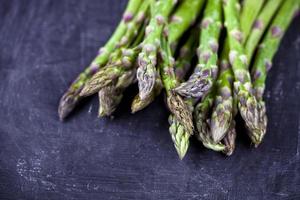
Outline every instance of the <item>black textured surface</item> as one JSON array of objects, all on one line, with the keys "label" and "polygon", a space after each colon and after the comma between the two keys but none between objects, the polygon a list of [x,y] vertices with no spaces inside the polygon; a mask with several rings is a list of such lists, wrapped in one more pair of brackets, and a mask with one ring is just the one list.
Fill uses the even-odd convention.
[{"label": "black textured surface", "polygon": [[107,40],[119,20],[126,1],[116,0],[62,0],[58,1],[48,0],[0,0],[0,199],[4,200],[90,199],[219,199],[300,199],[300,98],[300,17],[295,20],[285,37],[274,62],[274,66],[269,78],[266,96],[269,120],[268,132],[263,143],[258,149],[250,148],[249,142],[244,132],[239,132],[236,152],[229,158],[205,149],[193,139],[187,157],[182,162],[178,159],[168,133],[167,112],[160,98],[147,109],[135,115],[129,113],[129,95],[118,111],[114,120],[97,118],[97,101],[95,97],[84,103],[66,123],[59,122],[57,115],[58,100],[74,78],[90,61],[99,47]]}]

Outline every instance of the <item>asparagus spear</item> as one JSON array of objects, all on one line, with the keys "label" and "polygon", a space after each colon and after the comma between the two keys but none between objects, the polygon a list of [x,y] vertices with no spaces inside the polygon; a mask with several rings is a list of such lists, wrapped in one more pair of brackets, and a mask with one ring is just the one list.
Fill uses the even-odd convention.
[{"label": "asparagus spear", "polygon": [[[196,31],[192,31],[192,33],[185,44],[181,47],[180,52],[175,64],[175,75],[178,81],[184,80],[183,79],[188,70],[190,69],[191,65],[191,60],[194,55],[194,53],[196,50],[197,40],[196,36],[198,35],[195,33],[199,31],[194,30]],[[169,125],[170,123],[169,131],[176,150],[178,154],[180,159],[183,159],[188,149],[189,145],[189,140],[190,134],[187,132],[185,127],[178,121],[174,115],[175,114],[171,114],[169,117]],[[171,37],[171,33],[174,31],[170,31],[170,35]],[[132,104],[134,105],[138,105],[137,102],[136,104]],[[144,101],[139,101],[142,102]]]},{"label": "asparagus spear", "polygon": [[[117,107],[120,103],[123,97],[123,93],[127,87],[134,83],[136,75],[136,59],[140,48],[134,48],[132,49],[127,49],[123,50],[123,55],[112,65],[108,67],[119,69],[119,73],[115,81],[105,86],[98,92],[99,100],[99,117],[110,116],[115,111]],[[142,29],[139,34],[138,38],[136,40],[136,44],[132,44],[135,46],[142,40],[144,33],[144,29]],[[106,76],[105,74],[102,76]],[[98,78],[101,79],[101,77]]]},{"label": "asparagus spear", "polygon": [[168,34],[168,39],[171,46],[172,47],[176,46],[176,45],[178,41],[186,30],[194,24],[204,4],[205,0],[181,0],[181,2],[175,12],[171,17],[171,19],[168,26],[169,36]]},{"label": "asparagus spear", "polygon": [[[223,151],[228,155],[231,155],[233,152],[235,144],[236,131],[235,128],[235,122],[234,118],[238,113],[237,109],[238,105],[237,96],[232,94],[232,81],[234,78],[233,72],[229,66],[228,56],[229,46],[229,42],[227,37],[225,44],[225,47],[222,53],[222,57],[221,66],[228,66],[220,75],[218,79],[218,85],[217,83],[218,90],[214,108],[213,108],[210,126],[211,130],[211,134],[215,142],[219,142],[220,140],[224,138],[223,142],[226,146],[226,150]],[[244,5],[241,15],[240,22],[241,20],[241,28],[244,35],[243,44],[250,33],[250,28],[253,24],[256,16],[261,9],[263,5],[263,0],[246,0],[243,5]]]},{"label": "asparagus spear", "polygon": [[82,91],[81,91],[80,95],[84,96],[91,95],[99,91],[99,117],[110,116],[115,110],[121,101],[125,89],[135,81],[136,69],[135,62],[140,49],[138,45],[142,40],[144,36],[145,29],[145,25],[147,20],[147,12],[149,5],[150,1],[144,1],[141,6],[139,11],[135,17],[129,25],[130,29],[136,31],[129,31],[123,36],[122,43],[118,45],[119,49],[114,52],[111,56],[110,62],[103,68],[98,71],[86,84]]},{"label": "asparagus spear", "polygon": [[[240,27],[242,32],[245,33],[249,33],[256,18],[260,11],[263,6],[265,0],[244,0],[243,4],[242,5],[242,9],[240,19]],[[275,5],[277,0],[275,1],[268,1],[273,3],[275,3]],[[245,38],[247,37],[244,34]]]},{"label": "asparagus spear", "polygon": [[218,142],[218,143],[214,142],[210,133],[210,129],[208,120],[210,108],[212,107],[214,100],[216,91],[216,87],[213,87],[212,89],[204,99],[199,103],[195,106],[194,113],[194,118],[196,125],[197,130],[196,134],[196,138],[200,141],[201,141],[204,146],[209,149],[211,149],[215,151],[224,151],[225,147],[222,143]]},{"label": "asparagus spear", "polygon": [[[245,38],[251,37],[252,35],[256,36],[255,40],[258,41],[260,40],[261,36],[270,20],[276,10],[276,8],[280,5],[280,1],[274,1],[276,2],[270,1],[268,2],[259,15],[257,20],[255,20],[255,14],[257,15],[259,10],[260,10],[263,5],[261,2],[261,0],[255,1],[252,0],[251,2],[247,2],[243,5],[246,6],[250,3],[251,4],[256,5],[255,8],[243,8],[243,10],[241,18],[241,24],[245,24],[242,27],[243,33]],[[238,111],[237,112],[238,103],[236,95],[234,95],[233,108],[233,117],[231,122],[229,122],[230,125],[225,137],[223,141],[227,147],[225,152],[227,155],[231,155],[234,149],[234,140],[236,136],[235,126],[235,122],[234,117],[237,115]],[[261,24],[259,30],[260,31],[254,31],[250,32],[250,29],[246,27],[252,27],[253,23],[254,25],[253,29],[256,29],[257,24]],[[253,51],[251,53],[247,55],[250,59],[252,57]],[[242,17],[245,16],[249,16],[249,15],[253,16],[250,18]],[[263,19],[264,24],[258,23],[258,22],[262,21]],[[252,38],[251,42],[255,42]],[[244,39],[243,42],[245,43],[246,40]],[[248,50],[246,47],[246,51]],[[262,33],[260,34],[257,33]]]},{"label": "asparagus spear", "polygon": [[198,55],[199,59],[199,63],[197,66],[195,71],[192,75],[187,82],[182,83],[182,84],[174,90],[180,94],[180,95],[188,97],[201,97],[210,90],[213,83],[217,76],[218,70],[217,64],[218,56],[217,54],[218,50],[218,40],[220,35],[221,27],[221,15],[222,13],[221,0],[212,0],[207,3],[205,10],[204,17],[202,21],[202,27],[200,39],[200,43]]},{"label": "asparagus spear", "polygon": [[[195,54],[197,46],[197,37],[198,29],[194,29],[185,44],[181,47],[180,52],[175,64],[175,78],[176,76],[178,82],[182,81],[188,70],[190,69],[191,65],[191,61]],[[183,159],[188,149],[189,145],[189,141],[190,135],[187,131],[183,124],[179,122],[173,114],[172,113],[169,117],[169,125],[170,123],[169,131],[171,135],[171,137],[180,159]],[[189,106],[193,103],[191,99],[187,99],[189,100],[185,100],[186,105]],[[192,111],[192,108],[187,108],[191,111]]]},{"label": "asparagus spear", "polygon": [[[83,98],[85,96],[89,96],[97,92],[104,87],[105,87],[114,82],[125,73],[131,70],[133,65],[132,65],[135,61],[137,56],[141,49],[136,47],[144,36],[144,30],[145,29],[141,28],[144,23],[149,5],[150,1],[147,0],[143,2],[141,6],[139,11],[132,21],[129,23],[130,31],[127,31],[123,37],[118,45],[118,49],[112,54],[109,62],[107,66],[101,69],[95,74],[93,75],[91,79],[87,81],[80,94]],[[135,49],[131,48],[132,42]],[[137,30],[142,29],[139,31]]]},{"label": "asparagus spear", "polygon": [[292,20],[295,13],[299,8],[299,0],[285,0],[283,4],[268,30],[267,34],[264,38],[261,45],[259,50],[255,58],[255,61],[253,66],[252,75],[255,94],[258,100],[259,109],[258,111],[261,120],[258,122],[261,128],[264,132],[258,135],[250,132],[251,141],[255,141],[256,146],[261,143],[266,131],[267,121],[265,104],[263,99],[263,95],[265,87],[265,84],[267,73],[270,68],[272,64],[272,60],[279,46],[281,40],[288,27]]},{"label": "asparagus spear", "polygon": [[[170,22],[168,26],[169,44],[170,42],[171,47],[175,48],[179,39],[188,28],[194,23],[202,8],[204,3],[204,0],[183,0],[179,5],[178,7],[172,16]],[[162,87],[161,79],[159,75],[157,75],[156,78],[156,82],[153,90],[149,95],[149,96],[143,99],[142,100],[138,94],[134,99],[132,103],[132,112],[134,113],[147,107],[155,98],[157,96],[161,93]],[[181,66],[180,63],[179,66]]]},{"label": "asparagus spear", "polygon": [[193,134],[194,126],[193,128],[192,114],[188,106],[180,96],[172,91],[179,83],[176,77],[175,72],[173,67],[174,65],[174,60],[171,53],[171,49],[170,45],[165,37],[162,37],[162,47],[160,52],[162,61],[160,62],[159,67],[162,80],[167,96],[167,104],[169,109],[172,114],[169,118],[169,121],[171,125],[169,130],[171,134],[175,147],[178,153],[180,158],[182,159],[186,153],[188,145],[188,140],[189,136]]},{"label": "asparagus spear", "polygon": [[277,0],[275,1],[268,1],[255,21],[254,25],[252,28],[251,33],[247,39],[245,46],[246,54],[249,60],[251,60],[257,45],[259,42],[269,23],[277,10],[282,3],[282,0]]},{"label": "asparagus spear", "polygon": [[261,127],[259,122],[261,121],[259,111],[259,106],[255,97],[252,93],[252,85],[249,72],[247,67],[248,65],[247,57],[244,53],[244,49],[242,45],[242,34],[239,28],[239,23],[236,6],[239,3],[235,0],[228,0],[223,2],[223,7],[225,15],[225,27],[226,25],[229,41],[230,51],[229,55],[229,59],[232,66],[235,78],[235,82],[234,85],[238,100],[238,107],[242,117],[244,120],[248,129],[250,130],[251,134],[258,135],[262,135],[264,130]]},{"label": "asparagus spear", "polygon": [[151,5],[151,18],[149,24],[146,28],[146,36],[142,44],[142,51],[140,52],[138,57],[139,67],[137,71],[137,77],[139,89],[139,95],[142,100],[149,96],[154,87],[156,79],[156,74],[157,54],[161,44],[159,39],[163,33],[164,28],[169,15],[173,9],[176,4],[173,0],[160,0],[156,1],[152,0]]},{"label": "asparagus spear", "polygon": [[154,101],[157,96],[161,93],[163,87],[161,79],[159,73],[157,73],[156,78],[156,80],[154,88],[150,95],[142,100],[139,95],[136,95],[133,100],[131,105],[131,109],[132,113],[135,113],[139,111],[144,109],[145,108]]},{"label": "asparagus spear", "polygon": [[[123,61],[125,57],[117,55],[115,61],[112,66],[99,71],[86,85],[86,90],[84,89],[81,94],[82,95],[92,94],[100,89],[103,90],[99,94],[100,102],[103,102],[99,105],[101,113],[99,112],[100,116],[104,116],[111,115],[119,103],[122,98],[122,93],[131,82],[133,82],[132,75],[135,68],[130,67],[129,69]],[[186,0],[181,3],[179,7],[176,11],[174,15],[177,20],[171,22],[169,26],[171,39],[176,43],[178,39],[183,33],[190,25],[195,19],[198,13],[200,5],[204,2],[195,0],[191,1]],[[133,113],[143,108],[153,101],[156,96],[160,93],[162,86],[159,76],[157,76],[154,94],[148,97],[142,101],[139,97],[134,99],[134,104],[132,107]],[[141,6],[139,13],[136,18],[130,23],[132,23],[131,27],[134,28],[138,27],[143,20],[144,17],[139,16],[145,16],[145,12],[148,6],[149,2],[145,1]],[[125,76],[129,75],[129,80],[123,85],[119,84],[118,88],[112,84],[119,77]],[[126,49],[127,52],[133,51],[132,56],[124,60],[131,66],[132,61],[134,60],[139,52],[139,48],[135,51]],[[186,9],[191,8],[189,14],[185,14],[188,12],[182,12],[188,10]],[[109,96],[112,94],[118,95],[118,98]],[[137,43],[135,44],[140,44],[139,39]],[[109,87],[106,90],[105,87]],[[181,25],[179,29],[179,24]],[[105,105],[101,104],[107,103]],[[122,58],[122,62],[120,61]]]},{"label": "asparagus spear", "polygon": [[106,64],[109,58],[109,55],[113,52],[116,45],[120,42],[122,37],[128,28],[127,25],[132,19],[137,12],[143,0],[130,0],[124,13],[123,18],[112,36],[102,49],[100,49],[98,54],[96,58],[92,62],[77,78],[71,85],[64,95],[62,97],[59,103],[58,113],[61,120],[67,117],[79,102],[81,98],[79,95],[86,81],[90,79],[93,74],[98,71],[98,69]]},{"label": "asparagus spear", "polygon": [[[210,123],[211,135],[214,142],[217,143],[221,141],[225,136],[230,126],[233,117],[232,113],[233,109],[233,102],[232,81],[233,81],[232,76],[232,71],[229,64],[225,58],[220,65],[221,69],[221,70],[217,83],[216,88],[217,86],[217,92],[211,117]],[[225,55],[228,55],[226,49],[225,51]]]}]

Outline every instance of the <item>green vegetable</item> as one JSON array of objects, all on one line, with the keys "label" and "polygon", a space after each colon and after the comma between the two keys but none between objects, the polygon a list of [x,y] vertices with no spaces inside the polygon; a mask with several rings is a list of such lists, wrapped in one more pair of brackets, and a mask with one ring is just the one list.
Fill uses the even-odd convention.
[{"label": "green vegetable", "polygon": [[117,44],[120,43],[124,34],[128,29],[128,24],[136,14],[139,8],[143,1],[141,0],[130,0],[125,11],[123,15],[123,19],[122,20],[113,34],[104,47],[100,49],[98,54],[96,58],[92,62],[77,78],[71,85],[62,97],[59,103],[58,113],[61,120],[65,119],[72,111],[81,99],[80,95],[79,95],[86,82],[102,67],[106,64],[108,60],[110,55],[114,50]]},{"label": "green vegetable", "polygon": [[277,11],[279,7],[282,3],[282,0],[278,0],[274,1],[267,1],[266,5],[263,8],[261,12],[255,21],[254,25],[252,28],[251,33],[247,39],[245,46],[245,48],[246,54],[249,60],[252,60],[252,57],[257,46],[262,36],[269,24],[276,11]]},{"label": "green vegetable", "polygon": [[192,97],[197,98],[201,97],[209,91],[213,84],[213,83],[217,76],[218,72],[217,62],[218,60],[218,49],[219,45],[218,42],[221,30],[222,23],[221,18],[222,13],[221,0],[211,0],[207,2],[205,10],[204,17],[202,21],[201,29],[200,44],[198,52],[199,61],[195,71],[191,76],[188,81],[183,83],[174,90],[181,95],[187,97]]},{"label": "green vegetable", "polygon": [[258,100],[258,113],[260,117],[258,122],[261,130],[263,130],[262,134],[257,134],[250,132],[250,136],[257,146],[261,142],[266,132],[267,120],[265,103],[263,100],[263,95],[265,87],[267,72],[271,67],[273,58],[279,46],[281,40],[287,28],[291,22],[295,13],[299,8],[299,1],[295,0],[286,0],[283,4],[268,30],[267,34],[264,38],[260,46],[260,48],[255,58],[252,73],[253,83],[256,97]]},{"label": "green vegetable", "polygon": [[153,90],[155,85],[156,79],[156,74],[157,56],[158,52],[161,47],[160,39],[162,35],[170,14],[176,4],[174,0],[160,0],[156,1],[152,0],[151,3],[151,18],[149,23],[146,29],[146,35],[144,40],[141,45],[142,45],[142,50],[139,54],[138,59],[139,66],[137,70],[137,77],[139,89],[139,95],[142,100],[149,96]]}]

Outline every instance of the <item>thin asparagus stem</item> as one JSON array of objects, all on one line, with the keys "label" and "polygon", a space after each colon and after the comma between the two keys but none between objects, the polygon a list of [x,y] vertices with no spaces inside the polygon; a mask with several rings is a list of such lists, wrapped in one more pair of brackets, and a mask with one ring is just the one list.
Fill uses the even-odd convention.
[{"label": "thin asparagus stem", "polygon": [[[211,134],[215,142],[220,142],[223,138],[223,142],[226,146],[226,148],[223,152],[227,155],[231,155],[234,150],[236,134],[235,125],[235,121],[234,119],[238,112],[237,96],[233,95],[232,88],[232,80],[234,79],[234,75],[229,63],[228,59],[229,49],[229,41],[226,37],[225,46],[222,53],[221,64],[222,68],[226,67],[222,71],[218,79],[218,83],[217,85],[218,89],[214,107],[212,113],[210,125],[211,130]],[[246,0],[243,5],[243,9],[241,15],[240,22],[241,20],[241,28],[244,34],[242,39],[243,44],[250,33],[250,29],[254,22],[257,15],[263,5],[263,0]]]},{"label": "thin asparagus stem", "polygon": [[[198,40],[197,36],[199,31],[198,32],[198,28],[197,28],[192,31],[192,33],[184,45],[181,47],[179,55],[175,63],[175,78],[176,76],[178,82],[182,81],[184,77],[190,68],[191,66],[191,61],[195,54],[197,46]],[[169,117],[169,125],[170,123],[169,131],[171,135],[171,137],[180,159],[183,159],[187,151],[189,146],[189,142],[190,134],[186,129],[183,124],[178,121],[174,115],[175,114],[171,114]],[[192,112],[192,106],[189,106],[193,104],[193,103],[191,99],[187,100],[185,100],[185,103],[190,111]]]},{"label": "thin asparagus stem", "polygon": [[[265,0],[244,0],[243,4],[242,5],[242,9],[240,17],[240,27],[242,32],[245,33],[249,33],[256,18],[264,4]],[[278,0],[274,1],[268,1],[274,3]],[[246,35],[243,36],[246,38]]]},{"label": "thin asparagus stem", "polygon": [[160,38],[163,33],[164,28],[168,18],[171,12],[176,4],[173,0],[162,0],[154,1],[151,2],[151,18],[149,23],[146,29],[146,36],[142,44],[142,50],[139,54],[138,59],[139,67],[137,71],[137,77],[139,89],[139,95],[141,99],[144,99],[149,96],[149,95],[154,88],[156,80],[156,74],[157,54],[159,49],[161,45],[160,42]]},{"label": "thin asparagus stem", "polygon": [[215,86],[212,89],[204,99],[196,105],[193,113],[196,126],[197,129],[196,136],[197,139],[202,142],[202,143],[206,148],[211,149],[215,151],[224,151],[225,147],[222,143],[218,142],[218,143],[214,142],[210,133],[210,129],[208,120],[211,107],[212,107],[214,101],[216,90]]},{"label": "thin asparagus stem", "polygon": [[[260,10],[263,5],[260,0],[257,0],[261,2],[258,2],[252,1],[244,4],[244,7],[249,3],[252,4],[256,5],[255,8],[247,8],[243,8],[243,11],[241,19],[241,24],[245,24],[242,27],[243,32],[244,36],[243,42],[245,45],[246,41],[246,38],[255,36],[256,38],[251,39],[251,42],[259,41],[261,37],[261,36],[277,8],[280,4],[280,0],[275,2],[269,1],[262,10],[257,19],[255,19],[255,14],[258,15],[258,10]],[[226,146],[226,151],[224,151],[225,154],[230,155],[233,153],[235,144],[234,143],[236,135],[235,125],[235,121],[234,119],[238,112],[238,102],[237,97],[235,94],[233,97],[233,117],[231,121],[230,126],[223,141]],[[252,53],[248,53],[247,57],[250,58],[252,57],[253,51],[249,51]],[[250,29],[246,27],[252,26],[253,24],[253,29],[250,33]],[[253,16],[250,18],[243,18],[243,16],[247,16],[249,15]],[[255,31],[257,28],[258,23],[259,25],[260,23],[260,27],[258,31]],[[246,48],[246,53],[248,50],[246,46]],[[232,78],[233,78],[233,74],[231,73]],[[250,12],[249,14],[246,12]]]},{"label": "thin asparagus stem", "polygon": [[81,99],[80,95],[79,95],[87,80],[89,80],[98,70],[100,68],[106,64],[109,58],[110,54],[114,51],[115,47],[121,40],[121,39],[128,28],[127,25],[130,22],[137,12],[143,0],[130,0],[125,11],[123,15],[123,19],[122,20],[113,34],[109,40],[104,47],[100,49],[98,54],[92,62],[77,78],[71,85],[65,93],[60,100],[59,105],[58,111],[59,117],[62,121],[64,119],[70,114]]},{"label": "thin asparagus stem", "polygon": [[260,46],[260,48],[255,58],[252,72],[253,84],[255,92],[255,95],[258,100],[258,112],[261,117],[259,122],[260,129],[264,130],[260,135],[250,131],[250,137],[254,142],[256,146],[260,144],[266,132],[267,120],[265,103],[263,99],[263,95],[265,88],[265,84],[268,70],[272,67],[272,60],[277,51],[281,40],[288,27],[292,20],[295,13],[299,8],[299,1],[295,0],[285,0],[283,4],[268,30],[267,34],[264,38]]},{"label": "thin asparagus stem", "polygon": [[[199,14],[204,4],[204,0],[183,0],[179,5],[172,16],[168,26],[169,43],[173,49],[177,46],[178,40],[189,27],[194,24],[195,20]],[[141,99],[139,95],[136,95],[132,103],[132,112],[134,113],[143,109],[146,107],[161,93],[162,89],[161,77],[157,74],[155,85],[153,91],[145,99]],[[175,66],[177,70],[177,66],[181,66],[181,64]],[[183,59],[178,59],[181,60]]]},{"label": "thin asparagus stem", "polygon": [[[229,40],[230,51],[229,55],[229,59],[232,66],[235,78],[234,88],[237,94],[238,102],[238,107],[242,117],[244,120],[248,129],[249,129],[252,134],[259,135],[263,134],[264,130],[261,128],[260,121],[259,106],[257,102],[256,98],[252,93],[253,90],[250,75],[248,69],[248,63],[246,55],[244,53],[244,49],[242,45],[242,34],[239,27],[239,20],[237,11],[236,6],[239,3],[235,0],[228,0],[223,2],[223,7],[225,15],[225,23]],[[253,141],[257,143],[259,141]]]},{"label": "thin asparagus stem", "polygon": [[193,133],[194,128],[192,118],[192,114],[188,106],[181,97],[172,91],[178,84],[179,82],[175,75],[174,66],[174,60],[172,56],[171,49],[170,45],[165,37],[162,37],[162,47],[160,52],[162,61],[160,63],[159,67],[162,80],[167,96],[167,104],[171,114],[169,118],[170,126],[169,130],[176,149],[180,158],[182,159],[186,153],[188,145],[188,139]]},{"label": "thin asparagus stem", "polygon": [[118,45],[118,49],[112,54],[109,62],[106,66],[98,71],[85,85],[85,86],[81,92],[80,95],[84,96],[91,95],[99,91],[99,117],[110,116],[115,110],[121,101],[125,89],[135,81],[136,69],[136,59],[140,50],[139,44],[143,40],[145,32],[145,27],[147,20],[148,12],[150,1],[144,1],[141,6],[139,11],[132,21],[130,22],[129,26],[131,30],[126,32],[126,33],[123,37],[122,42]]},{"label": "thin asparagus stem", "polygon": [[220,142],[225,136],[230,126],[233,117],[232,113],[233,107],[233,101],[232,80],[233,82],[232,75],[232,71],[229,64],[225,58],[221,63],[220,65],[221,71],[216,85],[217,89],[217,93],[216,95],[213,109],[210,122],[210,128],[212,138],[216,144],[217,143]]},{"label": "thin asparagus stem", "polygon": [[186,130],[187,131],[191,134],[193,134],[193,127],[192,116],[187,106],[182,98],[178,95],[172,91],[178,84],[179,83],[174,71],[174,60],[171,54],[170,44],[166,41],[165,41],[162,47],[161,51],[162,63],[160,66],[160,72],[162,79],[163,84],[166,91],[167,97],[167,103],[169,108],[171,112],[176,118],[179,122],[183,124]]},{"label": "thin asparagus stem", "polygon": [[176,45],[178,41],[186,30],[190,27],[195,23],[198,16],[203,7],[205,0],[181,0],[181,2],[175,12],[171,17],[168,27],[169,34],[168,39],[171,46],[172,47],[176,46]]},{"label": "thin asparagus stem", "polygon": [[194,73],[191,76],[188,81],[183,83],[178,87],[174,90],[181,95],[187,97],[192,97],[197,98],[201,97],[209,91],[213,84],[213,83],[217,76],[218,72],[217,62],[218,58],[218,42],[222,25],[221,18],[222,13],[221,0],[212,0],[208,1],[205,9],[204,18],[202,21],[202,27],[200,39],[200,44],[198,52],[199,62]]},{"label": "thin asparagus stem", "polygon": [[252,57],[257,46],[262,36],[269,24],[275,13],[278,9],[281,4],[282,4],[282,0],[277,0],[275,1],[267,1],[266,5],[263,8],[261,12],[255,21],[254,25],[252,28],[251,33],[248,38],[246,42],[245,47],[246,54],[250,62],[251,59],[252,61]]},{"label": "thin asparagus stem", "polygon": [[[144,1],[141,6],[139,11],[132,21],[128,25],[130,28],[122,38],[118,45],[118,49],[112,54],[109,62],[106,67],[101,69],[88,80],[80,93],[81,97],[89,96],[97,92],[103,88],[116,81],[122,74],[126,72],[132,68],[132,64],[135,63],[136,58],[139,52],[140,52],[140,48],[135,47],[135,49],[131,48],[131,43],[138,41],[139,43],[144,36],[144,29],[140,27],[142,27],[145,21],[150,1]],[[141,28],[139,32],[137,31]]]}]

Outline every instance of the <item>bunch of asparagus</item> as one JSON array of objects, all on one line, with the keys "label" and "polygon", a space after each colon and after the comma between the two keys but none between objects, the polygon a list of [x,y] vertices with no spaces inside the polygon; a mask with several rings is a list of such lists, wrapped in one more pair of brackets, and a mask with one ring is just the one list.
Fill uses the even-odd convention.
[{"label": "bunch of asparagus", "polygon": [[167,106],[170,111],[169,122],[170,126],[169,131],[176,150],[181,160],[185,155],[189,146],[189,138],[193,135],[206,147],[215,151],[220,151],[230,156],[235,149],[236,129],[236,116],[240,114],[252,143],[257,147],[262,141],[266,132],[267,122],[266,109],[263,97],[267,73],[271,67],[273,58],[279,46],[281,40],[299,7],[300,0],[278,0],[274,1],[256,0],[244,0],[241,5],[238,0],[129,0],[128,4],[122,19],[114,33],[89,66],[80,74],[60,100],[58,112],[61,120],[65,119],[74,109],[77,104],[85,97],[98,93],[99,97],[99,116],[103,117],[112,115],[121,101],[126,88],[133,84],[138,83],[139,92],[133,100],[131,108],[133,113],[144,109],[158,96],[164,91],[166,95]]}]

